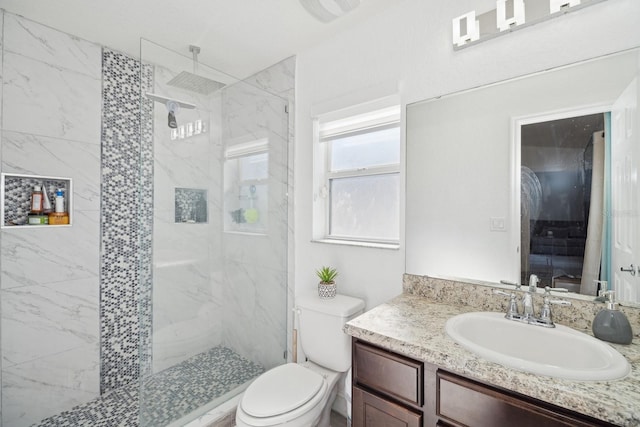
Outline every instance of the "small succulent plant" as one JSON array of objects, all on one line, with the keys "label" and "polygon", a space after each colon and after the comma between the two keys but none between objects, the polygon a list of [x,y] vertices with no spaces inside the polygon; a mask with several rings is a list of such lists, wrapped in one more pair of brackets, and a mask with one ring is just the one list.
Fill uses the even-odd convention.
[{"label": "small succulent plant", "polygon": [[323,283],[331,284],[335,283],[335,279],[338,274],[337,270],[334,268],[327,267],[323,266],[323,267],[317,270],[316,269],[316,274],[319,278],[322,284]]}]

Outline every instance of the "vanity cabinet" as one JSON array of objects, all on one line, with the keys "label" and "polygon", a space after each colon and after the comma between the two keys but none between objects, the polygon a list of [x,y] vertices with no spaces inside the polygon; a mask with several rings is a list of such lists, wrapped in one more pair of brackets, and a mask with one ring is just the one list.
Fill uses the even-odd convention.
[{"label": "vanity cabinet", "polygon": [[424,384],[423,363],[367,344],[363,342],[354,340],[353,347],[354,360],[353,367],[353,388],[352,392],[353,422],[354,427],[390,426],[405,427],[423,427],[423,421],[422,409],[424,402]]},{"label": "vanity cabinet", "polygon": [[614,426],[605,422],[531,398],[460,376],[434,366],[385,350],[355,338],[353,342],[352,421],[354,427],[494,427],[507,426],[530,427],[579,427]]}]

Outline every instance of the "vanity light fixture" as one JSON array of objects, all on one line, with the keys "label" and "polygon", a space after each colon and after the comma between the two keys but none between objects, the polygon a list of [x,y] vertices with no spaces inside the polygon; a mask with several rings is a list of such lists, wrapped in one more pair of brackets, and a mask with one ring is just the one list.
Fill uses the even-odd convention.
[{"label": "vanity light fixture", "polygon": [[[524,0],[496,0],[496,14],[497,26],[500,31],[504,31],[509,30],[513,26],[521,25],[525,23],[525,7]],[[512,15],[507,18],[507,2],[510,1],[512,6]]]},{"label": "vanity light fixture", "polygon": [[573,7],[579,5],[581,2],[581,0],[550,0],[549,6],[551,14],[559,12],[562,9],[566,7]]},{"label": "vanity light fixture", "polygon": [[[521,0],[494,0],[496,5],[495,9],[477,14],[475,10],[460,16],[452,20],[453,38],[453,50],[460,50],[484,41],[552,19],[560,17],[566,14],[607,0],[547,0]],[[339,1],[337,0],[314,0],[318,1]],[[302,2],[311,0],[299,0]]]},{"label": "vanity light fixture", "polygon": [[472,11],[453,19],[452,23],[453,37],[453,43],[458,46],[461,46],[471,41],[479,40],[479,22],[476,18],[475,11]]}]

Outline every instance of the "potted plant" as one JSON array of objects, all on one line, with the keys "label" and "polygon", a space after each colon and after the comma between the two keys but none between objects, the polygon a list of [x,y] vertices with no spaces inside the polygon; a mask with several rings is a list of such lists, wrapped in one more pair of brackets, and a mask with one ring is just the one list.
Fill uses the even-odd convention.
[{"label": "potted plant", "polygon": [[320,281],[318,285],[318,293],[321,298],[334,298],[336,295],[336,286],[335,279],[338,274],[336,268],[326,267],[324,266],[316,271],[316,275],[319,277]]}]

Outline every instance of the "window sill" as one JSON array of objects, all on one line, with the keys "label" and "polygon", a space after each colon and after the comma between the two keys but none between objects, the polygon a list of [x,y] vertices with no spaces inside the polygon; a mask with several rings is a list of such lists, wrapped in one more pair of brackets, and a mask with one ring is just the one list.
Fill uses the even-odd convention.
[{"label": "window sill", "polygon": [[374,242],[356,241],[350,240],[328,239],[314,239],[310,242],[315,243],[319,243],[339,245],[346,246],[352,246],[372,248],[383,249],[398,250],[400,246],[399,243],[388,243]]}]

